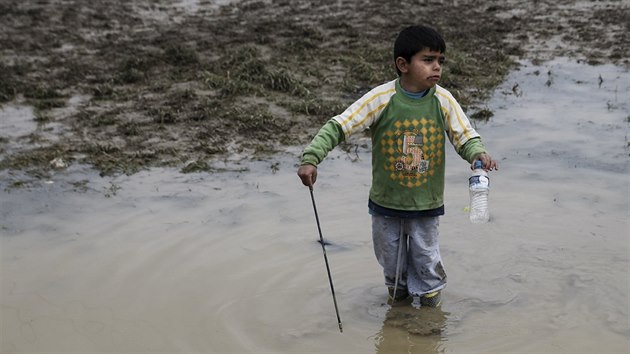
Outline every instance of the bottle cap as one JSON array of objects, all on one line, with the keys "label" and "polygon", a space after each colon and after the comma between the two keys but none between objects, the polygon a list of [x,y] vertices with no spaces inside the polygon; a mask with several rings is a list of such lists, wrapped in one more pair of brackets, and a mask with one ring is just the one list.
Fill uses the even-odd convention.
[{"label": "bottle cap", "polygon": [[482,162],[480,160],[476,160],[474,163],[474,169],[481,169],[483,166]]}]

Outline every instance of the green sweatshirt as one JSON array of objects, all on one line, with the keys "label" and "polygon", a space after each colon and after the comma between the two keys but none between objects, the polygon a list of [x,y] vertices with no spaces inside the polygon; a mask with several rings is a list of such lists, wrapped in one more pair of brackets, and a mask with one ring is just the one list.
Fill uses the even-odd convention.
[{"label": "green sweatshirt", "polygon": [[445,172],[445,140],[447,136],[459,155],[468,162],[472,162],[477,154],[485,152],[485,148],[478,134],[472,127],[466,115],[450,93],[442,87],[436,85],[423,97],[419,99],[410,98],[403,93],[398,80],[394,80],[373,89],[350,106],[341,114],[333,118],[324,125],[303,152],[302,163],[317,166],[335,146],[355,133],[370,129],[372,144],[372,184],[369,197],[374,203],[387,208],[406,211],[416,211],[434,209],[443,206]]}]

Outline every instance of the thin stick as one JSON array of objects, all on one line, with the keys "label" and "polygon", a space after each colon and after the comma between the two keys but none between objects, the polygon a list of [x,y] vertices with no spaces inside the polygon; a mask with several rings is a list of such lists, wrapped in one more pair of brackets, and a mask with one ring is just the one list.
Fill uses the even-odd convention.
[{"label": "thin stick", "polygon": [[313,192],[313,187],[309,186],[310,193],[317,225],[324,258],[327,272],[331,290],[332,295],[335,309],[339,327],[341,333],[343,332],[342,325],[338,309],[334,288],[331,274],[328,261],[325,247],[325,243],[323,238],[316,206],[314,197]]}]

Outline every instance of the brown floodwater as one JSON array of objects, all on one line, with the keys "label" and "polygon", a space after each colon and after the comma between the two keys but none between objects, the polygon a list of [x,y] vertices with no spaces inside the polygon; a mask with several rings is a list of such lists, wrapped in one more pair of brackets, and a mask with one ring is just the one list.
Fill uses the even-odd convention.
[{"label": "brown floodwater", "polygon": [[[339,331],[308,189],[301,186],[295,173],[299,147],[265,161],[242,163],[238,158],[213,164],[226,172],[182,174],[170,169],[153,169],[130,176],[102,177],[83,166],[70,166],[38,184],[10,189],[19,174],[3,171],[0,175],[0,312],[2,353],[342,353],[627,353],[629,349],[629,169],[630,72],[614,65],[588,66],[565,58],[538,65],[527,63],[510,75],[487,103],[495,116],[476,126],[501,168],[491,174],[491,222],[472,226],[467,217],[469,166],[448,148],[446,214],[441,220],[441,246],[449,283],[444,292],[442,309],[415,309],[409,306],[390,307],[372,249],[367,200],[370,178],[370,158],[364,148],[350,154],[336,149],[321,166],[314,193],[325,240],[331,243],[327,251],[344,332]],[[20,148],[16,138],[36,129],[29,106],[6,105],[0,114],[1,133],[9,138],[4,150]]]}]

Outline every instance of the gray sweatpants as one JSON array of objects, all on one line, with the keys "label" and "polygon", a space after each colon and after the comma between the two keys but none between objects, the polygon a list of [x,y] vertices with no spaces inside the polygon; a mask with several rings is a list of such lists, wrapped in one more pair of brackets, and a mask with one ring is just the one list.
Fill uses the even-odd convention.
[{"label": "gray sweatpants", "polygon": [[[388,217],[377,215],[372,215],[372,230],[375,255],[384,272],[386,286],[393,287],[395,283],[399,246],[403,247],[401,261],[399,269],[398,289],[406,289],[411,295],[418,296],[443,289],[446,285],[446,277],[439,250],[438,235],[439,217],[404,218]],[[399,242],[401,235],[403,242]]]}]

